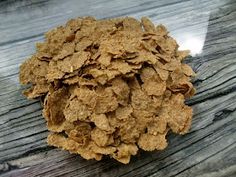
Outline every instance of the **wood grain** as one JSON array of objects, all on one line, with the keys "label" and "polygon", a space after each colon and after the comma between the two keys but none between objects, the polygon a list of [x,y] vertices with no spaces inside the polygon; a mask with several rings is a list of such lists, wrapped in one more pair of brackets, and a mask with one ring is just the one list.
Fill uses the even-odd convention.
[{"label": "wood grain", "polygon": [[[66,1],[60,0],[24,0],[20,1],[10,0],[0,1],[0,137],[0,176],[110,176],[176,176],[180,177],[195,176],[217,177],[226,176],[236,176],[236,88],[236,1],[232,0],[199,0],[173,0],[169,1],[163,0],[132,0],[128,1],[122,0],[92,0],[84,1],[70,0]],[[78,156],[47,146],[46,141],[47,131],[44,119],[41,114],[41,106],[38,100],[28,100],[20,94],[24,88],[19,85],[18,74],[20,63],[35,52],[35,43],[43,40],[43,33],[56,26],[62,25],[70,18],[90,15],[100,18],[107,18],[121,16],[132,16],[137,18],[148,16],[157,24],[162,23],[167,26],[172,36],[176,38],[180,45],[185,41],[185,33],[199,39],[204,45],[201,53],[186,60],[198,74],[193,81],[198,93],[186,102],[194,108],[193,124],[190,133],[184,136],[168,135],[169,145],[166,150],[159,152],[141,152],[127,165],[123,165],[113,160],[106,158],[100,162],[84,160]]]}]

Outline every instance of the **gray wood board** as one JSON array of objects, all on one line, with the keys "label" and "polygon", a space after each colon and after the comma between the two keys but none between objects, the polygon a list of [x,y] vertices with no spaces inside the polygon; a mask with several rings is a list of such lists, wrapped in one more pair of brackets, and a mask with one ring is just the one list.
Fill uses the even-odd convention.
[{"label": "gray wood board", "polygon": [[[165,0],[116,0],[112,1],[106,0],[65,0],[1,0],[0,5],[0,137],[0,176],[110,176],[177,176],[181,177],[194,176],[224,177],[236,176],[236,42],[236,1],[232,0],[173,0],[169,1]],[[141,152],[131,160],[130,164],[124,165],[108,158],[98,162],[93,160],[87,161],[78,156],[47,146],[46,141],[47,131],[44,119],[41,114],[41,106],[38,100],[28,100],[20,94],[24,88],[19,83],[18,78],[19,66],[24,60],[35,52],[35,43],[43,40],[43,33],[56,26],[65,24],[66,20],[80,16],[89,16],[100,18],[106,18],[122,16],[132,16],[137,18],[148,16],[157,24],[162,23],[166,25],[171,35],[177,39],[180,44],[184,41],[184,34],[190,34],[202,40],[203,48],[201,53],[186,60],[198,74],[193,81],[198,93],[186,102],[194,108],[193,124],[189,134],[182,136],[172,134],[168,135],[169,146],[164,151],[154,152]]]}]

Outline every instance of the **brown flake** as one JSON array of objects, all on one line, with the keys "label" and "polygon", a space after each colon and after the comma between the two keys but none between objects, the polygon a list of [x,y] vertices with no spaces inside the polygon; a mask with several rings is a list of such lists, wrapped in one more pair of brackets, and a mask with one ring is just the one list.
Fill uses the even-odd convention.
[{"label": "brown flake", "polygon": [[165,139],[166,133],[162,134],[153,135],[149,134],[145,133],[147,134],[142,134],[139,139],[138,142],[138,146],[142,149],[146,151],[160,150],[164,150],[162,149],[166,148],[167,144],[166,137]]},{"label": "brown flake", "polygon": [[52,93],[48,93],[47,97],[45,99],[43,114],[45,118],[47,121],[47,125],[49,130],[57,132],[57,127],[61,125],[65,120],[65,115],[64,117],[63,110],[64,110],[68,100],[69,96],[68,90],[64,87],[63,87],[58,90],[57,90]]},{"label": "brown flake", "polygon": [[155,33],[156,30],[154,24],[146,17],[142,17],[141,20],[143,26],[145,31],[151,33]]},{"label": "brown flake", "polygon": [[91,138],[98,146],[102,147],[112,144],[114,142],[113,137],[113,136],[109,134],[105,131],[98,128],[96,128],[92,130],[91,134]]},{"label": "brown flake", "polygon": [[70,122],[73,122],[78,120],[83,121],[85,121],[91,114],[92,113],[86,105],[81,102],[83,101],[81,101],[76,98],[75,98],[71,100],[70,100],[64,111],[65,119]]},{"label": "brown flake", "polygon": [[96,126],[100,129],[108,132],[113,131],[114,131],[111,126],[110,127],[109,121],[105,114],[93,114],[91,117],[91,121],[94,122],[95,126]]},{"label": "brown flake", "polygon": [[134,144],[123,144],[125,143],[121,144],[121,145],[117,147],[117,152],[113,153],[112,157],[119,161],[120,162],[125,164],[129,163],[130,159],[131,154],[132,155],[136,155],[138,150],[138,147]]},{"label": "brown flake", "polygon": [[96,92],[97,92],[98,96],[97,94],[97,100],[96,105],[94,111],[95,113],[100,114],[109,112],[113,111],[118,108],[118,103],[116,98],[113,92],[109,87],[104,89],[100,87],[101,88],[98,88]]}]

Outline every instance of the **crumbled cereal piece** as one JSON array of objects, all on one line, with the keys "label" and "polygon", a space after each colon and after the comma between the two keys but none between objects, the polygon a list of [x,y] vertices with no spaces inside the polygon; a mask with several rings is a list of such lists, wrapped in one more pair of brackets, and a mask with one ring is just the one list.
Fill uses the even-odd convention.
[{"label": "crumbled cereal piece", "polygon": [[167,121],[165,117],[156,117],[154,118],[153,118],[151,122],[148,124],[147,129],[149,134],[156,135],[160,133],[161,134],[163,134],[167,128]]},{"label": "crumbled cereal piece", "polygon": [[155,33],[156,29],[153,23],[146,17],[142,17],[141,19],[142,23],[143,26],[145,31],[151,33]]},{"label": "crumbled cereal piece", "polygon": [[148,95],[154,95],[159,96],[163,95],[166,89],[166,83],[164,82],[148,81],[149,82],[144,82],[144,85],[143,83],[142,88],[146,91]]},{"label": "crumbled cereal piece", "polygon": [[115,114],[117,119],[122,119],[120,120],[125,119],[126,119],[130,117],[132,112],[133,112],[133,109],[131,105],[129,105],[127,106],[122,107],[124,106],[120,107],[119,107],[115,110]]},{"label": "crumbled cereal piece", "polygon": [[70,100],[67,106],[65,107],[64,114],[67,121],[72,122],[79,120],[82,121],[86,120],[92,113],[86,105],[81,102],[83,101],[81,101],[76,98],[75,98],[71,100]]},{"label": "crumbled cereal piece", "polygon": [[112,144],[114,142],[113,137],[113,136],[109,134],[105,131],[98,128],[96,128],[92,130],[91,134],[91,138],[98,146],[102,147]]},{"label": "crumbled cereal piece", "polygon": [[91,146],[90,146],[93,152],[97,154],[109,155],[114,153],[115,152],[117,148],[112,146],[106,146],[102,147],[97,145],[96,143],[92,142],[91,141]]},{"label": "crumbled cereal piece", "polygon": [[191,67],[190,66],[186,64],[182,64],[181,66],[184,74],[188,76],[194,76],[195,74]]},{"label": "crumbled cereal piece", "polygon": [[23,92],[24,95],[29,98],[34,98],[45,95],[49,90],[49,86],[45,80],[44,79],[41,83],[39,82],[35,85],[28,89]]},{"label": "crumbled cereal piece", "polygon": [[117,147],[117,152],[116,152],[111,156],[120,162],[121,162],[125,164],[129,163],[130,159],[131,154],[132,155],[136,155],[138,150],[138,147],[134,144],[125,144],[123,143]]},{"label": "crumbled cereal piece", "polygon": [[66,138],[63,136],[59,134],[50,134],[47,139],[48,144],[54,146],[70,151],[70,152],[79,154],[84,158],[88,160],[91,159],[101,160],[102,156],[102,154],[96,153],[91,150],[90,149],[88,146],[86,147],[81,146],[81,145],[72,139]]},{"label": "crumbled cereal piece", "polygon": [[118,106],[118,103],[116,98],[113,92],[109,87],[105,88],[106,89],[99,87],[96,92],[97,94],[97,100],[96,104],[95,109],[94,108],[95,113],[100,114],[105,113],[116,110]]},{"label": "crumbled cereal piece", "polygon": [[95,91],[93,90],[88,89],[87,87],[82,87],[82,85],[79,89],[77,86],[74,90],[74,95],[77,96],[78,99],[82,101],[82,103],[86,105],[90,108],[94,109],[96,105],[97,99],[97,95]]},{"label": "crumbled cereal piece", "polygon": [[65,116],[64,116],[63,112],[66,106],[69,96],[68,90],[64,87],[54,91],[53,93],[48,93],[47,97],[45,98],[43,114],[47,122],[48,129],[52,131],[57,131],[57,127],[61,125],[65,120]]},{"label": "crumbled cereal piece", "polygon": [[69,43],[67,43],[63,44],[62,50],[60,51],[58,55],[53,58],[54,60],[58,60],[63,59],[68,56],[73,54],[74,53],[75,43],[73,42]]},{"label": "crumbled cereal piece", "polygon": [[47,126],[51,134],[47,137],[48,144],[76,154],[80,154],[82,158],[101,160],[104,154],[124,164],[129,163],[131,156],[137,154],[139,148],[146,151],[163,150],[167,145],[166,134],[170,131],[179,134],[186,134],[191,126],[192,108],[184,104],[185,99],[194,95],[195,89],[190,81],[195,74],[190,66],[181,62],[189,55],[189,51],[179,51],[177,42],[168,35],[167,29],[162,25],[155,26],[148,18],[144,17],[140,21],[131,17],[97,20],[92,17],[86,17],[69,20],[65,25],[51,30],[45,34],[45,41],[36,45],[36,53],[21,65],[19,78],[21,84],[27,84],[31,86],[23,92],[26,97],[31,98],[41,97],[43,101],[43,115],[47,122]]},{"label": "crumbled cereal piece", "polygon": [[123,79],[119,78],[114,78],[116,79],[112,80],[112,89],[116,96],[117,100],[118,103],[122,105],[127,105],[129,100],[128,101],[130,93],[130,89],[128,85]]},{"label": "crumbled cereal piece", "polygon": [[89,123],[85,122],[75,122],[77,123],[76,126],[75,124],[73,129],[66,130],[66,132],[69,138],[75,141],[80,144],[80,145],[85,146],[90,142],[91,131],[92,129]]},{"label": "crumbled cereal piece", "polygon": [[157,35],[164,36],[165,36],[169,33],[168,32],[165,26],[161,24],[162,25],[157,25],[156,27],[156,31]]},{"label": "crumbled cereal piece", "polygon": [[139,139],[138,142],[139,147],[146,151],[160,150],[164,150],[162,149],[166,148],[167,144],[166,137],[165,139],[166,133],[165,134],[161,134],[153,135],[149,134],[145,133],[147,134],[142,134]]},{"label": "crumbled cereal piece", "polygon": [[98,114],[93,114],[91,117],[91,121],[94,122],[95,126],[96,126],[100,129],[106,131],[114,131],[111,126],[110,127],[109,121],[105,114],[101,114],[97,115]]},{"label": "crumbled cereal piece", "polygon": [[50,61],[49,63],[48,72],[46,76],[46,79],[50,82],[52,82],[57,79],[61,79],[65,74],[66,73],[62,71],[58,68],[60,67],[58,66],[56,61]]}]

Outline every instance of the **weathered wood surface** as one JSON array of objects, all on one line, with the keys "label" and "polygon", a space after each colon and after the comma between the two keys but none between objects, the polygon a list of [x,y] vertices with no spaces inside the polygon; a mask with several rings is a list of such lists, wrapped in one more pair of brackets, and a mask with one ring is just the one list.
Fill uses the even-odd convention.
[{"label": "weathered wood surface", "polygon": [[[236,176],[236,0],[169,0],[129,0],[116,0],[112,1],[106,0],[89,0],[85,1],[79,0],[1,0],[0,5],[0,176],[113,176],[178,176],[182,177],[193,176],[225,177]],[[166,25],[173,36],[183,45],[186,38],[197,38],[203,46],[202,52],[196,56],[190,58],[186,61],[192,66],[197,73],[194,83],[198,93],[192,99],[187,101],[194,109],[193,125],[190,133],[184,136],[169,135],[169,145],[167,149],[161,152],[142,152],[137,156],[132,158],[131,164],[123,165],[108,158],[98,162],[84,160],[78,156],[46,146],[46,140],[47,132],[44,120],[41,115],[41,107],[38,100],[27,100],[21,94],[22,88],[18,82],[19,64],[34,52],[34,42],[42,41],[44,32],[53,27],[64,24],[69,18],[91,15],[100,18],[104,18],[120,16],[133,16],[137,18],[148,15],[156,24],[161,23]],[[196,40],[189,44],[190,48],[196,45]]]}]

